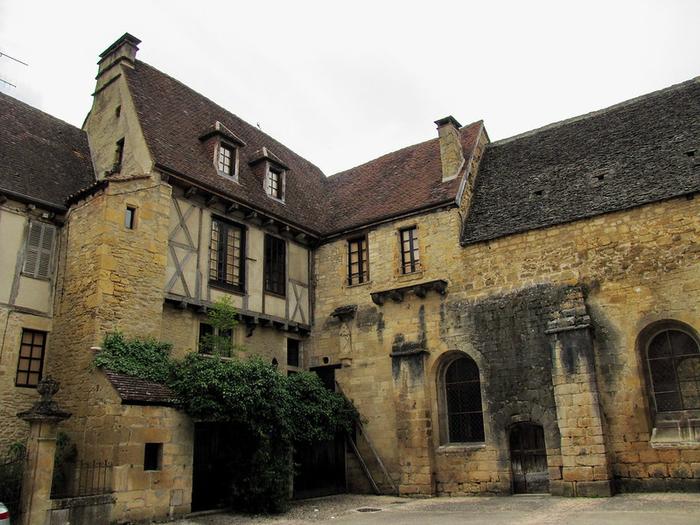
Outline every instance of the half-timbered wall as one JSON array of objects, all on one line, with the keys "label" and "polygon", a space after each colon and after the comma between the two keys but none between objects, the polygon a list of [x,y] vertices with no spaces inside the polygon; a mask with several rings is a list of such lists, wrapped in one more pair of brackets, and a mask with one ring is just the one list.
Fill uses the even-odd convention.
[{"label": "half-timbered wall", "polygon": [[[167,270],[164,285],[165,298],[189,303],[206,305],[224,296],[230,297],[234,305],[240,312],[253,315],[258,314],[277,320],[309,325],[309,256],[307,247],[286,238],[286,293],[284,297],[264,292],[264,245],[265,233],[284,238],[273,229],[268,229],[246,220],[242,213],[227,213],[223,205],[207,205],[204,199],[195,194],[188,196],[183,190],[174,187],[171,205]],[[245,230],[245,294],[221,288],[209,280],[210,251],[212,217],[217,217],[242,225]]]}]

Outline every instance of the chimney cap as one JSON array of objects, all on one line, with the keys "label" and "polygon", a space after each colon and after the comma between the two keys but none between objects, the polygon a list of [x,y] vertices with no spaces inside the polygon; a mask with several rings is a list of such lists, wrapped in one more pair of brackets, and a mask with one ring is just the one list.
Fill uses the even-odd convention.
[{"label": "chimney cap", "polygon": [[462,127],[460,123],[451,115],[450,115],[443,118],[436,120],[435,123],[437,126],[439,128],[449,124],[453,125],[456,129],[458,129]]},{"label": "chimney cap", "polygon": [[104,51],[98,56],[102,59],[120,47],[125,44],[129,44],[133,46],[138,49],[138,45],[142,41],[129,33],[127,31],[118,39],[113,43]]}]

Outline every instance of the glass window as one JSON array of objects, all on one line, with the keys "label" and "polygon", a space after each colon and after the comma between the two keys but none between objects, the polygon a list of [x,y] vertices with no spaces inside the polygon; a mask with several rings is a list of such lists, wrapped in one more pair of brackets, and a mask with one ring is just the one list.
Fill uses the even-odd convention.
[{"label": "glass window", "polygon": [[30,387],[36,387],[42,377],[44,353],[45,353],[46,333],[39,331],[24,329],[23,328],[17,369],[15,386]]},{"label": "glass window", "polygon": [[274,198],[282,200],[284,199],[284,172],[275,168],[269,167],[268,169],[266,190],[268,195]]},{"label": "glass window", "polygon": [[265,234],[264,269],[264,277],[265,291],[283,296],[286,295],[286,242],[282,239]]},{"label": "glass window", "polygon": [[478,367],[471,358],[465,356],[452,361],[445,370],[444,383],[445,405],[447,416],[448,441],[453,443],[474,442],[484,442],[484,431],[479,372]]},{"label": "glass window", "polygon": [[220,219],[212,218],[212,225],[210,247],[210,282],[230,288],[237,291],[244,291],[244,277],[245,231],[243,227]]},{"label": "glass window", "polygon": [[218,153],[218,169],[219,173],[230,176],[234,176],[234,167],[235,153],[233,148],[224,145],[220,145]]},{"label": "glass window", "polygon": [[421,270],[419,250],[417,235],[417,229],[416,226],[400,230],[401,265],[402,264],[401,270],[403,274],[412,273]]},{"label": "glass window", "polygon": [[351,285],[362,283],[369,280],[368,249],[368,245],[367,238],[363,236],[358,238],[348,240],[348,284]]},{"label": "glass window", "polygon": [[694,409],[700,409],[700,350],[695,339],[685,332],[678,330],[669,329],[658,333],[650,341],[647,348],[647,360],[654,398],[657,412],[664,412]]},{"label": "glass window", "polygon": [[136,208],[128,206],[126,208],[124,225],[128,229],[134,229],[135,225],[135,220]]}]

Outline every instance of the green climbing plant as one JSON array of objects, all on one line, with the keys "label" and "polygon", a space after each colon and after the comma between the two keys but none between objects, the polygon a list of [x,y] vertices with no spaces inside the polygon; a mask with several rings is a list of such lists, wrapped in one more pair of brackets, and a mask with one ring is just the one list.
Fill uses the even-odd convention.
[{"label": "green climbing plant", "polygon": [[205,340],[211,353],[189,353],[184,359],[177,361],[170,356],[171,345],[151,339],[130,339],[119,333],[107,334],[102,350],[95,358],[95,366],[166,384],[176,394],[179,408],[196,420],[216,422],[227,425],[236,437],[236,447],[220,461],[230,464],[232,475],[229,503],[241,510],[253,512],[279,512],[287,505],[293,465],[291,459],[294,445],[300,443],[314,443],[332,439],[337,433],[350,431],[357,416],[355,408],[344,396],[326,389],[316,374],[303,371],[287,377],[258,357],[219,359],[221,355],[236,355],[235,351],[243,349],[220,339],[227,330],[232,330],[236,321],[236,311],[228,301],[219,301],[209,309],[208,320],[215,329],[212,338]]}]

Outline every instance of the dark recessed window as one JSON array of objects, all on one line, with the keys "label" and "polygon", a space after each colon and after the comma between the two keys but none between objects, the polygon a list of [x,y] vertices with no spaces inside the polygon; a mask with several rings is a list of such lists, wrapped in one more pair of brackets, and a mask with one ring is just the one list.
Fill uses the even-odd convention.
[{"label": "dark recessed window", "polygon": [[421,270],[419,250],[417,235],[417,227],[413,227],[400,230],[402,274],[407,274]]},{"label": "dark recessed window", "polygon": [[157,471],[162,469],[162,459],[163,443],[145,443],[144,454],[144,471]]},{"label": "dark recessed window", "polygon": [[213,218],[212,223],[210,249],[210,282],[221,285],[236,291],[244,292],[244,277],[245,231],[243,227],[233,223]]},{"label": "dark recessed window", "polygon": [[115,109],[115,115],[117,118],[120,117],[121,111],[121,105],[117,105]]},{"label": "dark recessed window", "polygon": [[266,191],[268,195],[274,198],[282,200],[284,199],[284,171],[271,167],[268,170]]},{"label": "dark recessed window", "polygon": [[365,236],[348,240],[348,284],[352,285],[369,281],[368,246],[367,238]]},{"label": "dark recessed window", "polygon": [[200,323],[199,328],[199,339],[198,344],[199,352],[205,354],[214,354],[226,357],[231,357],[233,353],[234,334],[232,329],[224,330],[220,330],[207,323]]},{"label": "dark recessed window", "polygon": [[288,338],[287,341],[287,365],[293,367],[300,367],[300,344],[299,340]]},{"label": "dark recessed window", "polygon": [[135,229],[135,222],[136,208],[131,206],[126,207],[124,224],[127,229]]},{"label": "dark recessed window", "polygon": [[265,234],[264,259],[264,275],[265,291],[283,296],[285,295],[286,265],[286,242],[282,239]]},{"label": "dark recessed window", "polygon": [[696,409],[700,409],[700,349],[695,339],[685,332],[678,330],[664,330],[653,337],[647,346],[647,359],[655,403],[657,412],[665,412]]},{"label": "dark recessed window", "polygon": [[46,332],[24,329],[23,328],[16,377],[16,386],[29,387],[36,387],[42,376],[44,352],[45,354]]},{"label": "dark recessed window", "polygon": [[122,163],[123,159],[125,140],[123,137],[122,139],[118,140],[116,144],[115,157],[115,168],[120,168]]},{"label": "dark recessed window", "polygon": [[235,152],[233,148],[224,145],[220,145],[218,153],[218,170],[220,174],[231,176],[235,175],[234,168]]},{"label": "dark recessed window", "polygon": [[478,366],[471,358],[465,356],[457,359],[449,364],[445,372],[444,384],[446,405],[448,420],[448,439],[450,443],[473,442],[484,442],[484,434],[483,416],[481,402],[480,382]]}]

